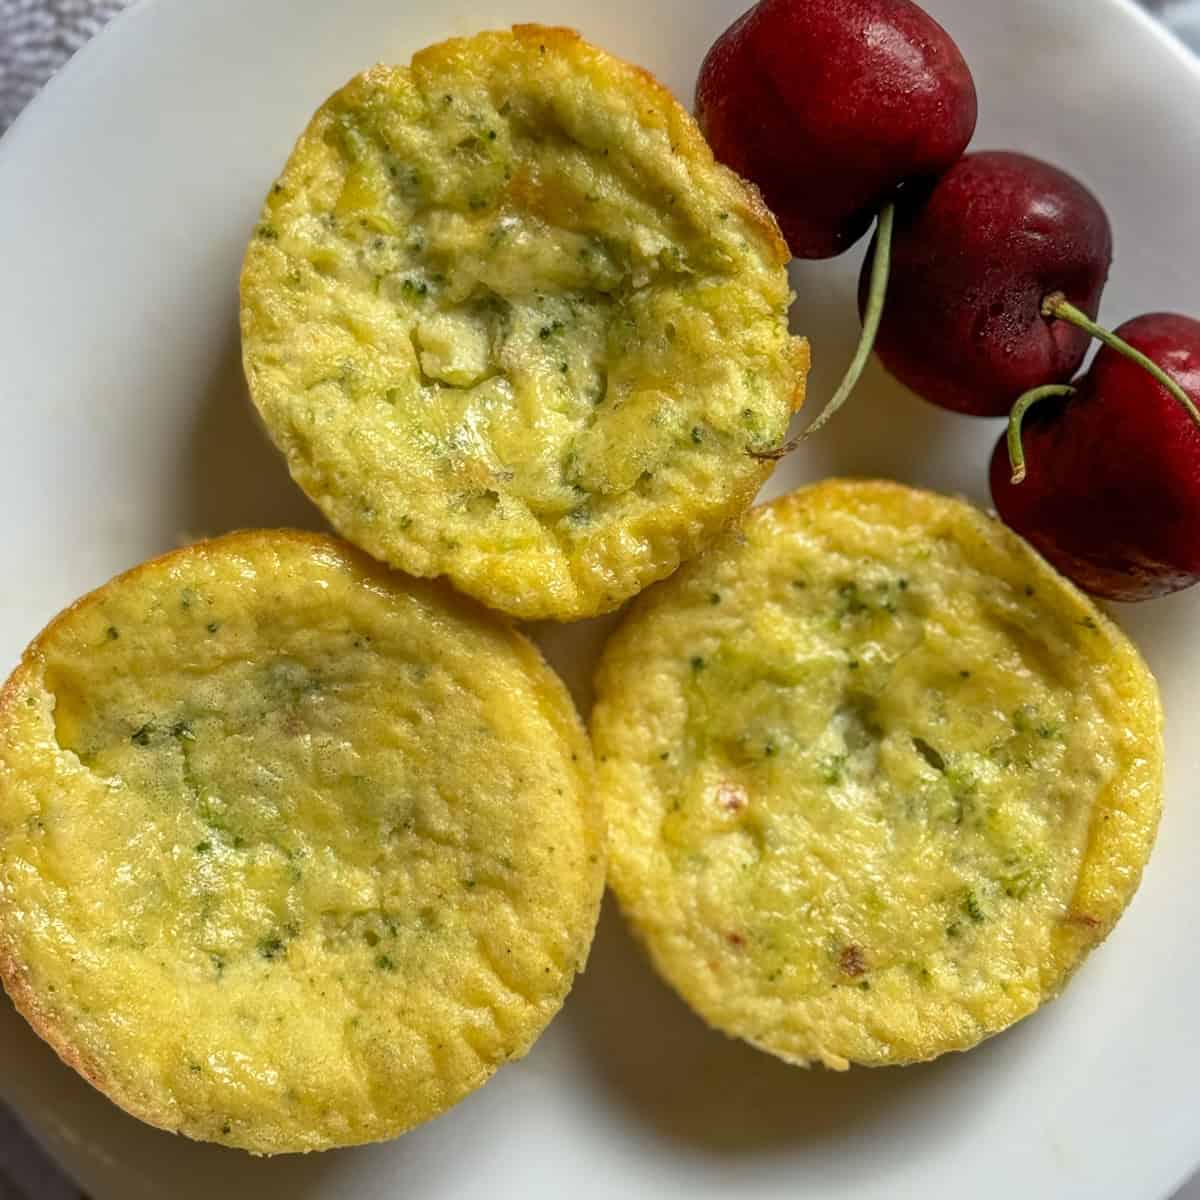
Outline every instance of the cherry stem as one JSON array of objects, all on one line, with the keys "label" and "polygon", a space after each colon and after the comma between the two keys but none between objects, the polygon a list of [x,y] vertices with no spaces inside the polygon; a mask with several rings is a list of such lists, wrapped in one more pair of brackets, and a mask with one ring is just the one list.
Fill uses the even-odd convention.
[{"label": "cherry stem", "polygon": [[890,273],[895,204],[890,202],[881,209],[878,215],[872,266],[861,334],[854,356],[837,390],[816,418],[796,437],[775,450],[753,453],[756,458],[779,460],[795,450],[801,443],[824,427],[849,398],[863,373],[874,347],[882,317]]},{"label": "cherry stem", "polygon": [[1007,435],[1007,447],[1012,471],[1011,482],[1015,485],[1023,482],[1027,474],[1026,464],[1022,443],[1022,429],[1024,418],[1029,408],[1043,399],[1056,396],[1065,397],[1074,395],[1077,389],[1069,385],[1055,384],[1042,386],[1028,391],[1019,398],[1012,409],[1009,417]]},{"label": "cherry stem", "polygon": [[1110,331],[1099,325],[1078,308],[1069,302],[1061,292],[1049,294],[1043,301],[1042,312],[1045,317],[1064,320],[1084,331],[1118,353],[1142,367],[1182,405],[1195,425],[1200,429],[1200,410],[1179,384],[1147,356]]}]

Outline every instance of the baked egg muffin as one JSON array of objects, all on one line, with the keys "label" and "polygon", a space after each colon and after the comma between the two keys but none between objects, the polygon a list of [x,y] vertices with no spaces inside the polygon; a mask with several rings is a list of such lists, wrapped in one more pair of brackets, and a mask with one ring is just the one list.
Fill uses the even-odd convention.
[{"label": "baked egg muffin", "polygon": [[1096,606],[1003,525],[958,500],[883,482],[831,481],[797,491],[751,512],[741,528],[638,601],[603,652],[592,728],[600,791],[609,820],[610,882],[658,971],[709,1024],[794,1064],[905,1064],[968,1048],[1032,1012],[1059,992],[1080,962],[1111,930],[1136,889],[1155,836],[1161,805],[1161,714],[1155,682],[1133,646]]},{"label": "baked egg muffin", "polygon": [[788,251],[757,191],[715,161],[694,120],[652,76],[593,47],[569,30],[528,25],[439,44],[418,53],[409,67],[376,66],[351,81],[318,109],[268,196],[244,261],[241,285],[243,356],[251,397],[295,479],[340,533],[381,560],[417,576],[443,576],[487,605],[524,619],[576,619],[611,610],[693,554],[749,505],[772,467],[751,453],[778,445],[803,395],[808,346],[788,333]]},{"label": "baked egg muffin", "polygon": [[446,587],[399,577],[331,537],[259,531],[198,544],[135,568],[68,608],[31,644],[0,696],[0,977],[17,1007],[64,1060],[133,1116],[165,1129],[263,1154],[316,1150],[391,1137],[442,1112],[529,1048],[557,1010],[588,953],[603,884],[602,837],[587,740],[566,691],[527,639]]}]

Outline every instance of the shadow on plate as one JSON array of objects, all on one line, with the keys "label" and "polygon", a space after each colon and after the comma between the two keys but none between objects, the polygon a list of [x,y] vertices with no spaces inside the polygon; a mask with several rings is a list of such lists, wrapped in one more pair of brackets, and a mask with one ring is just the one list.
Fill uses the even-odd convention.
[{"label": "shadow on plate", "polygon": [[232,312],[215,354],[213,372],[200,391],[191,433],[181,444],[179,519],[181,539],[209,536],[241,528],[296,527],[310,529],[327,529],[321,515],[291,480],[283,458],[270,443],[252,410],[242,369],[236,314]]},{"label": "shadow on plate", "polygon": [[523,628],[539,645],[546,659],[564,681],[572,695],[579,713],[585,724],[589,721],[594,699],[593,680],[596,663],[609,636],[618,625],[625,610],[596,618],[567,624],[548,622],[530,623]]},{"label": "shadow on plate", "polygon": [[706,1027],[656,975],[625,925],[610,894],[606,901],[587,972],[578,982],[564,1016],[585,1051],[583,1057],[603,1085],[658,1134],[713,1153],[731,1155],[782,1149],[803,1149],[805,1144],[836,1141],[841,1134],[862,1137],[871,1123],[898,1118],[903,1110],[925,1104],[952,1075],[959,1055],[905,1069],[854,1070],[844,1073],[796,1068]]}]

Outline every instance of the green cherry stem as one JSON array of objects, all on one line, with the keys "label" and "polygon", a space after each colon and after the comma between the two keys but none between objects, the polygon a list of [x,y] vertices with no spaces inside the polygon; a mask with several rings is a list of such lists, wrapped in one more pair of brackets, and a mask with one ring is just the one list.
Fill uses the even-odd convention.
[{"label": "green cherry stem", "polygon": [[1200,429],[1200,411],[1179,384],[1147,356],[1108,330],[1097,324],[1081,310],[1069,302],[1060,291],[1049,295],[1043,300],[1042,311],[1044,316],[1063,320],[1081,329],[1107,346],[1142,367],[1182,405],[1195,425]]},{"label": "green cherry stem", "polygon": [[861,335],[853,358],[835,393],[815,419],[796,437],[776,449],[763,452],[752,452],[754,457],[778,461],[797,448],[802,442],[825,426],[851,395],[865,368],[874,347],[883,311],[890,271],[895,209],[894,203],[889,203],[880,210],[877,223],[872,267]]},{"label": "green cherry stem", "polygon": [[1044,385],[1028,391],[1019,398],[1012,409],[1009,417],[1007,435],[1007,447],[1012,470],[1011,480],[1014,485],[1023,482],[1027,474],[1026,465],[1022,443],[1022,429],[1024,418],[1030,407],[1044,399],[1056,396],[1066,397],[1074,395],[1077,389],[1069,385]]}]

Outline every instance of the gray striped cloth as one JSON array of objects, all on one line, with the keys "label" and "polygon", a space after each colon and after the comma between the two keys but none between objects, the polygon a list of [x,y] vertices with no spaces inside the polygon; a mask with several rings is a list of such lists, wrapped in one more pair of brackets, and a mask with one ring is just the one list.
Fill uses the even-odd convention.
[{"label": "gray striped cloth", "polygon": [[7,126],[55,71],[127,4],[129,0],[0,0],[0,132]]},{"label": "gray striped cloth", "polygon": [[[0,133],[5,129],[45,82],[45,80],[131,0],[0,0]],[[80,1193],[48,1161],[10,1114],[0,1105],[0,1200],[80,1200]],[[1142,0],[1146,7],[1156,13],[1188,43],[1200,52],[1200,0]],[[1192,1183],[1176,1200],[1200,1200],[1200,1183]]]}]

